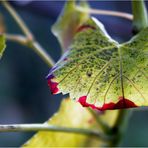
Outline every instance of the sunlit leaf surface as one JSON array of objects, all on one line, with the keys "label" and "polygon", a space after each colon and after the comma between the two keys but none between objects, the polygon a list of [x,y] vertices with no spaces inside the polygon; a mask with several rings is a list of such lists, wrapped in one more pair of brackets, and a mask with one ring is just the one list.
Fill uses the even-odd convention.
[{"label": "sunlit leaf surface", "polygon": [[142,31],[128,42],[124,44],[120,44],[110,38],[106,32],[103,26],[99,21],[94,18],[90,18],[84,23],[78,27],[73,40],[67,51],[51,70],[48,76],[48,83],[51,90],[54,94],[61,92],[64,94],[70,93],[70,98],[80,102],[83,106],[88,107],[95,108],[99,110],[114,109],[127,108],[139,106],[144,106],[148,105],[148,81],[147,83],[148,75],[148,27]]},{"label": "sunlit leaf surface", "polygon": [[5,39],[4,35],[0,35],[0,59],[2,56],[6,45],[5,44]]},{"label": "sunlit leaf surface", "polygon": [[[62,147],[66,146],[67,147],[78,147],[87,146],[100,146],[105,143],[99,139],[91,136],[87,136],[78,134],[55,132],[39,132],[33,136],[24,146],[25,147],[58,147],[58,146]],[[73,101],[69,99],[65,99],[62,103],[60,108],[58,112],[47,122],[44,124],[49,124],[54,125],[67,127],[84,128],[94,129],[102,131],[101,130],[101,128],[96,124],[95,120],[87,109],[82,107],[80,104]],[[118,112],[116,111],[108,111],[104,112],[98,112],[98,116],[107,124],[111,127],[113,126],[115,121],[118,114]]]}]

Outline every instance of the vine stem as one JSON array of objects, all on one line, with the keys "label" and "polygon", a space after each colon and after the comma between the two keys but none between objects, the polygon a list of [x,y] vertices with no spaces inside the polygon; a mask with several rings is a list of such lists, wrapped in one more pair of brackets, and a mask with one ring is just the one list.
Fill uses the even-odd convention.
[{"label": "vine stem", "polygon": [[123,136],[128,123],[129,118],[132,113],[132,111],[127,109],[120,109],[118,115],[118,116],[113,127],[108,134],[113,135],[114,135],[114,139],[109,142],[108,145],[110,147],[114,147],[119,145],[121,140]]},{"label": "vine stem", "polygon": [[4,125],[0,125],[0,132],[17,132],[24,131],[22,132],[38,131],[48,131],[59,132],[74,133],[78,134],[89,135],[93,136],[98,137],[104,140],[111,140],[111,137],[105,135],[95,130],[91,130],[82,128],[73,128],[63,127],[52,125],[47,124],[49,123],[46,123],[42,124],[18,124]]},{"label": "vine stem", "polygon": [[91,14],[106,15],[119,17],[124,18],[129,20],[133,20],[133,15],[128,13],[121,12],[117,11],[106,10],[96,9],[88,8],[84,8],[80,6],[77,6],[77,10],[81,11],[82,12],[86,12]]},{"label": "vine stem", "polygon": [[147,10],[145,4],[143,0],[132,0],[132,7],[133,17],[134,15],[133,20],[133,31],[136,33],[142,30],[143,28],[148,27],[148,19]]},{"label": "vine stem", "polygon": [[28,39],[29,40],[33,40],[33,38],[34,38],[32,33],[31,32],[28,28],[24,21],[22,19],[19,15],[17,12],[16,14],[16,12],[7,1],[2,1],[3,6],[6,8],[16,22],[24,34],[25,34]]},{"label": "vine stem", "polygon": [[21,35],[11,34],[6,34],[8,33],[5,34],[6,40],[18,43],[25,46],[28,46],[28,40],[25,36]]},{"label": "vine stem", "polygon": [[101,120],[99,114],[95,112],[96,111],[90,108],[88,108],[88,110],[91,114],[96,120],[96,121],[98,124],[98,126],[99,124],[104,133],[108,133],[109,130],[110,132],[110,127],[105,123]]},{"label": "vine stem", "polygon": [[24,33],[25,37],[24,36],[8,35],[7,34],[6,38],[13,41],[17,41],[22,44],[27,46],[28,47],[32,48],[37,55],[41,57],[40,58],[49,66],[52,67],[55,63],[51,56],[47,53],[45,49],[34,39],[33,35],[25,23],[21,18],[10,4],[6,1],[2,1],[3,6],[7,9],[10,14],[16,22],[22,31]]}]

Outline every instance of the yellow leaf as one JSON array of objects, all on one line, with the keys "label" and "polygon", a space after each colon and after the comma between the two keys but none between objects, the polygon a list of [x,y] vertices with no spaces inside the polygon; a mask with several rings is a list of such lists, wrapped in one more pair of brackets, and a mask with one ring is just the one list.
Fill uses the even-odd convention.
[{"label": "yellow leaf", "polygon": [[[46,122],[47,123],[51,125],[55,125],[65,127],[84,128],[91,129],[95,129],[101,131],[100,127],[87,109],[83,107],[77,102],[75,102],[69,99],[64,99],[59,110],[53,117]],[[98,146],[103,144],[103,141],[95,137],[90,136],[86,135],[58,132],[53,132],[46,131],[48,132],[43,132],[41,131],[34,135],[23,147],[47,147],[52,146],[56,147],[60,146],[64,147],[65,146],[71,147],[94,146]],[[119,111],[111,111],[107,112],[98,112],[98,116],[100,116],[102,120],[106,122],[108,125],[113,126],[114,123],[116,119],[118,112]]]}]

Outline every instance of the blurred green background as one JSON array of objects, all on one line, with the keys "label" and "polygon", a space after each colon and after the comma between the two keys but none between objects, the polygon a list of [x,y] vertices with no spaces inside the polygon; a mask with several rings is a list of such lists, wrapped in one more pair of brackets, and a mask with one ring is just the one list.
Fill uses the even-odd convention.
[{"label": "blurred green background", "polygon": [[[48,73],[49,68],[32,50],[22,46],[15,43],[7,42],[7,47],[3,57],[0,63],[0,124],[25,123],[43,123],[56,112],[60,104],[63,95],[51,95],[45,78]],[[51,33],[50,29],[60,12],[64,4],[64,1],[29,1],[26,3],[28,1],[14,1],[10,3],[15,7],[15,8],[29,27],[33,33],[36,38],[52,57],[57,61],[60,56],[60,47],[55,37]],[[134,109],[134,112],[131,117],[129,123],[126,133],[121,146],[148,146],[148,108],[142,108]],[[103,22],[108,31],[112,37],[120,42],[128,40],[132,35],[131,30],[132,26],[130,21],[119,18],[112,17],[106,16],[97,16],[97,18]],[[28,138],[32,136],[33,132],[29,133],[18,132],[16,133],[0,133],[0,147],[19,146],[25,142]],[[123,11],[131,13],[131,5],[129,1],[90,1],[91,7],[96,8]],[[4,8],[0,5],[0,14],[3,15],[6,27],[8,33],[15,33],[22,34],[19,28]]]}]

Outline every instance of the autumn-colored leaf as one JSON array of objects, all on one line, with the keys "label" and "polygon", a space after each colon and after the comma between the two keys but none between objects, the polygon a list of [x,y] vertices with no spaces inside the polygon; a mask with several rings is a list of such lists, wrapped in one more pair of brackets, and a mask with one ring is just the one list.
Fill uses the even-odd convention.
[{"label": "autumn-colored leaf", "polygon": [[[56,132],[50,131],[52,132],[46,131],[41,131],[43,132],[39,132],[32,137],[23,147],[74,147],[93,146],[100,146],[104,144],[104,143],[105,142],[98,138],[91,136],[78,134],[70,133]],[[91,116],[90,112],[85,108],[83,108],[80,104],[73,101],[69,99],[64,99],[62,103],[58,112],[50,119],[44,124],[55,125],[65,127],[84,128],[91,129],[102,130],[100,126],[96,123],[95,119]],[[107,112],[98,113],[98,115],[104,123],[105,122],[108,126],[112,127],[114,124],[118,115],[118,111],[105,111]]]},{"label": "autumn-colored leaf", "polygon": [[148,91],[147,93],[148,83],[147,81],[148,77],[148,37],[148,28],[146,28],[128,42],[123,44],[120,44],[109,37],[105,30],[103,26],[96,18],[91,18],[77,28],[77,32],[74,37],[70,46],[69,46],[67,51],[51,70],[48,76],[48,83],[51,90],[53,94],[62,92],[64,94],[70,93],[70,98],[75,100],[81,103],[85,107],[89,107],[94,108],[99,110],[127,108],[141,106],[148,106]]}]

